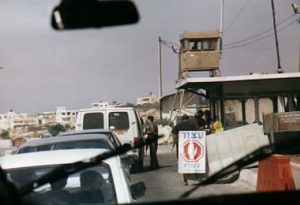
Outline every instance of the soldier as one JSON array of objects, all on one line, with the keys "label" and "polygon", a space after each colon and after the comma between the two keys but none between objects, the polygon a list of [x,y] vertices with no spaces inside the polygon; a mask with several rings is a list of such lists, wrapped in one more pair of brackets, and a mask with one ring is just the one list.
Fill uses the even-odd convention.
[{"label": "soldier", "polygon": [[[178,160],[178,137],[179,137],[178,135],[180,131],[190,131],[197,130],[198,127],[195,119],[190,117],[186,115],[183,115],[182,117],[182,121],[177,124],[172,131],[172,133],[174,133],[176,137],[175,141],[176,147],[176,154]],[[187,174],[183,174],[184,185],[188,185],[188,181],[186,175]]]},{"label": "soldier", "polygon": [[153,116],[148,116],[146,121],[145,124],[145,128],[147,136],[147,145],[150,146],[150,169],[158,169],[159,167],[157,156],[158,140],[158,128],[156,124],[155,125]]}]

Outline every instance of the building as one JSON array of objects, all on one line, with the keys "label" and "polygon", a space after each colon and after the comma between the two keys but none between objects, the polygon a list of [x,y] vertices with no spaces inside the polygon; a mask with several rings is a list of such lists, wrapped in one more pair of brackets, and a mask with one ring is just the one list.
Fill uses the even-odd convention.
[{"label": "building", "polygon": [[56,122],[63,125],[67,125],[67,124],[73,127],[75,126],[78,110],[67,110],[66,107],[57,107],[56,112]]},{"label": "building", "polygon": [[91,108],[97,109],[100,108],[113,107],[118,106],[120,105],[116,102],[111,103],[107,102],[103,102],[101,101],[99,102],[91,103]]},{"label": "building", "polygon": [[28,116],[28,114],[24,113],[16,113],[12,111],[14,110],[10,110],[9,112],[4,114],[0,114],[0,130],[5,130],[12,129],[16,127],[19,127],[29,125],[37,125],[38,123],[38,122],[37,118],[32,116]]},{"label": "building", "polygon": [[176,124],[177,117],[185,114],[191,116],[195,115],[197,111],[197,110],[201,109],[202,110],[208,109],[209,107],[208,101],[204,100],[206,99],[200,95],[185,91],[182,90],[175,93],[168,95],[163,96],[160,100],[161,106],[161,114],[163,119],[169,119],[171,123],[172,122]]},{"label": "building", "polygon": [[52,124],[56,123],[56,112],[43,112],[42,114],[38,114],[38,117],[39,125],[43,125]]},{"label": "building", "polygon": [[263,123],[263,116],[269,113],[288,112],[298,110],[300,110],[299,96],[300,90],[300,73],[275,73],[273,74],[262,74],[234,76],[214,77],[209,77],[189,78],[182,81],[178,84],[177,89],[191,90],[196,93],[204,93],[209,101],[209,106],[213,116],[213,119],[217,117],[221,120],[222,124],[228,129],[234,127],[247,124],[256,123],[260,124]]},{"label": "building", "polygon": [[141,97],[137,98],[137,105],[148,104],[146,103],[151,104],[158,102],[159,98],[153,95],[152,94],[151,92],[150,95],[145,97]]}]

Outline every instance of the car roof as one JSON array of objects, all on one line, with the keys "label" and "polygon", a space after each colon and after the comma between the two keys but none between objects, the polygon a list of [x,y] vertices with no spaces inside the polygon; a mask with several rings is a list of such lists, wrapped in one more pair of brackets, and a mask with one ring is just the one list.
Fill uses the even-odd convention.
[{"label": "car roof", "polygon": [[80,109],[79,112],[91,112],[104,111],[108,110],[113,111],[121,111],[136,110],[132,107],[98,107],[100,108],[96,107],[98,108],[92,108]]},{"label": "car roof", "polygon": [[37,146],[42,145],[53,144],[63,142],[68,142],[86,140],[105,140],[110,142],[110,141],[105,133],[90,133],[85,135],[85,133],[81,133],[73,134],[70,133],[66,135],[60,135],[52,137],[47,138],[43,138],[34,140],[28,141],[22,144],[19,149],[30,146]]},{"label": "car roof", "polygon": [[84,134],[99,133],[114,133],[110,130],[106,129],[87,129],[83,130],[79,130],[64,132],[59,134],[59,136],[71,135],[76,134]]},{"label": "car roof", "polygon": [[[56,150],[36,152],[18,154],[16,155],[6,155],[0,158],[0,165],[2,169],[8,169],[21,168],[39,166],[56,165],[73,163],[79,161],[86,160],[90,158],[103,153],[109,151],[108,149],[71,149],[67,150]],[[110,158],[110,160],[112,159],[114,158]]]}]

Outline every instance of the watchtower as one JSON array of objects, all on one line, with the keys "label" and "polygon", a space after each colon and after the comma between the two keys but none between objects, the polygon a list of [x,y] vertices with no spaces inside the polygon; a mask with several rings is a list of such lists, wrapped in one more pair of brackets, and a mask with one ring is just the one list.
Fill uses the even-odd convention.
[{"label": "watchtower", "polygon": [[180,44],[181,42],[180,57],[179,79],[181,78],[183,73],[191,71],[191,72],[198,71],[210,71],[213,76],[218,75],[219,71],[219,61],[221,53],[220,50],[220,46],[221,36],[219,31],[206,31],[202,32],[186,32],[180,35]]}]

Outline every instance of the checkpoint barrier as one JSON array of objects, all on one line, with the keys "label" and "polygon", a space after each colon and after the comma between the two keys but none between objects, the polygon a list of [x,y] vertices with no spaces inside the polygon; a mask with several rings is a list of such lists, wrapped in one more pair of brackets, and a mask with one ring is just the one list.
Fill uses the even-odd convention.
[{"label": "checkpoint barrier", "polygon": [[241,127],[235,128],[221,132],[222,133],[211,134],[206,137],[207,152],[207,156],[209,172],[208,174],[210,175],[218,171],[255,150],[265,145],[269,144],[268,136],[263,133],[263,127],[257,124],[252,124],[250,125],[246,125]]},{"label": "checkpoint barrier", "polygon": [[278,191],[295,190],[295,183],[292,174],[291,170],[290,161],[288,157],[286,156],[281,156],[273,155],[259,162],[258,174],[257,183],[257,190],[258,192],[265,191]]}]

